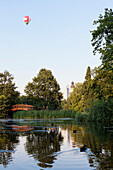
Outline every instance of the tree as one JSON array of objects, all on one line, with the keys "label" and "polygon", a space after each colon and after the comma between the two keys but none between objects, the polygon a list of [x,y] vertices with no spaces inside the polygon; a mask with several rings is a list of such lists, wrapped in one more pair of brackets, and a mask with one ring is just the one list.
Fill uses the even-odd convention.
[{"label": "tree", "polygon": [[101,69],[101,66],[99,67],[96,68],[96,66],[93,70],[93,90],[96,97],[96,98],[100,99],[104,98],[108,99],[106,98],[113,98],[113,72],[111,71],[110,70],[105,72],[105,70]]},{"label": "tree", "polygon": [[15,104],[17,101],[20,93],[17,91],[16,90],[17,86],[16,88],[15,83],[13,83],[13,81],[14,77],[7,71],[4,71],[4,73],[0,73],[0,105],[1,103],[0,109],[0,113],[1,115],[7,113],[8,113],[9,110],[11,105]]},{"label": "tree", "polygon": [[61,102],[61,108],[64,110],[68,110],[67,102],[66,99],[63,99]]},{"label": "tree", "polygon": [[2,95],[0,95],[0,117],[5,117],[5,115],[7,115],[9,110],[9,106],[8,101],[6,96]]},{"label": "tree", "polygon": [[89,65],[86,72],[85,80],[87,81],[91,79],[91,70]]},{"label": "tree", "polygon": [[103,17],[100,13],[99,19],[92,24],[97,25],[97,29],[93,31],[91,31],[92,35],[92,45],[94,48],[93,52],[95,55],[98,51],[101,55],[101,57],[103,69],[112,70],[113,70],[113,13],[112,9],[108,10],[106,7],[105,12],[104,16]]},{"label": "tree", "polygon": [[45,69],[41,69],[38,74],[37,77],[34,77],[32,82],[31,83],[29,82],[25,88],[25,90],[24,90],[26,94],[29,98],[35,99],[35,106],[51,109],[56,109],[60,106],[62,97],[62,93],[60,91],[60,87],[56,80],[52,74],[53,73],[49,70]]},{"label": "tree", "polygon": [[21,96],[19,96],[18,103],[19,104],[25,104],[32,105],[33,103],[33,101],[28,99],[30,98],[26,97],[28,96],[23,95]]},{"label": "tree", "polygon": [[83,84],[81,83],[76,83],[72,93],[70,95],[67,100],[67,105],[69,110],[75,110],[79,112],[79,111],[83,111]]},{"label": "tree", "polygon": [[84,107],[86,108],[90,107],[90,104],[92,100],[94,97],[93,90],[94,92],[93,86],[93,82],[91,78],[91,73],[92,75],[91,70],[89,65],[86,71],[85,80],[82,87],[83,93],[83,97]]}]

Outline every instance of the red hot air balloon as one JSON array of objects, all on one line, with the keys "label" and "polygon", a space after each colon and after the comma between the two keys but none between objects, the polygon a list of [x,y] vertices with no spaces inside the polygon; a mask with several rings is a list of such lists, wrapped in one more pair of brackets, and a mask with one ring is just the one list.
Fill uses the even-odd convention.
[{"label": "red hot air balloon", "polygon": [[28,24],[31,20],[32,19],[28,16],[24,16],[24,21],[26,24],[27,26]]}]

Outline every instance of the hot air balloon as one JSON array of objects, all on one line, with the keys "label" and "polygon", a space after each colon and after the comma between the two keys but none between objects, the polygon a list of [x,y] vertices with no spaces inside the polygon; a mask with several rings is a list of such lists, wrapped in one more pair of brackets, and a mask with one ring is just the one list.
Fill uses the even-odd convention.
[{"label": "hot air balloon", "polygon": [[24,16],[24,21],[26,24],[27,26],[31,20],[32,19],[28,16]]}]

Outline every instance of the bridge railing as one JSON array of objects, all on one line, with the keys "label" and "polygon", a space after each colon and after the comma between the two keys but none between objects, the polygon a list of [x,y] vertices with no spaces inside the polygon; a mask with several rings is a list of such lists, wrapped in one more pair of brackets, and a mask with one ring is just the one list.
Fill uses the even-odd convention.
[{"label": "bridge railing", "polygon": [[27,105],[21,104],[15,104],[17,105],[12,105],[10,110],[13,111],[20,110],[24,110],[28,111],[29,110],[33,110],[35,108],[31,105]]}]

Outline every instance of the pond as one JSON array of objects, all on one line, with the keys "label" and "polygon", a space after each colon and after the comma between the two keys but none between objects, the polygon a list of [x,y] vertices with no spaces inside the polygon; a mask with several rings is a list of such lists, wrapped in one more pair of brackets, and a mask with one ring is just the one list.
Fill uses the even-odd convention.
[{"label": "pond", "polygon": [[67,170],[82,170],[99,169],[104,170],[108,169],[109,170],[113,169],[113,127],[94,125],[96,124],[85,124],[75,123],[73,119],[49,119],[43,120],[45,119],[29,120],[17,120],[12,119],[8,120],[0,120],[0,170],[16,170],[43,170],[45,169],[58,170],[62,169]]}]

